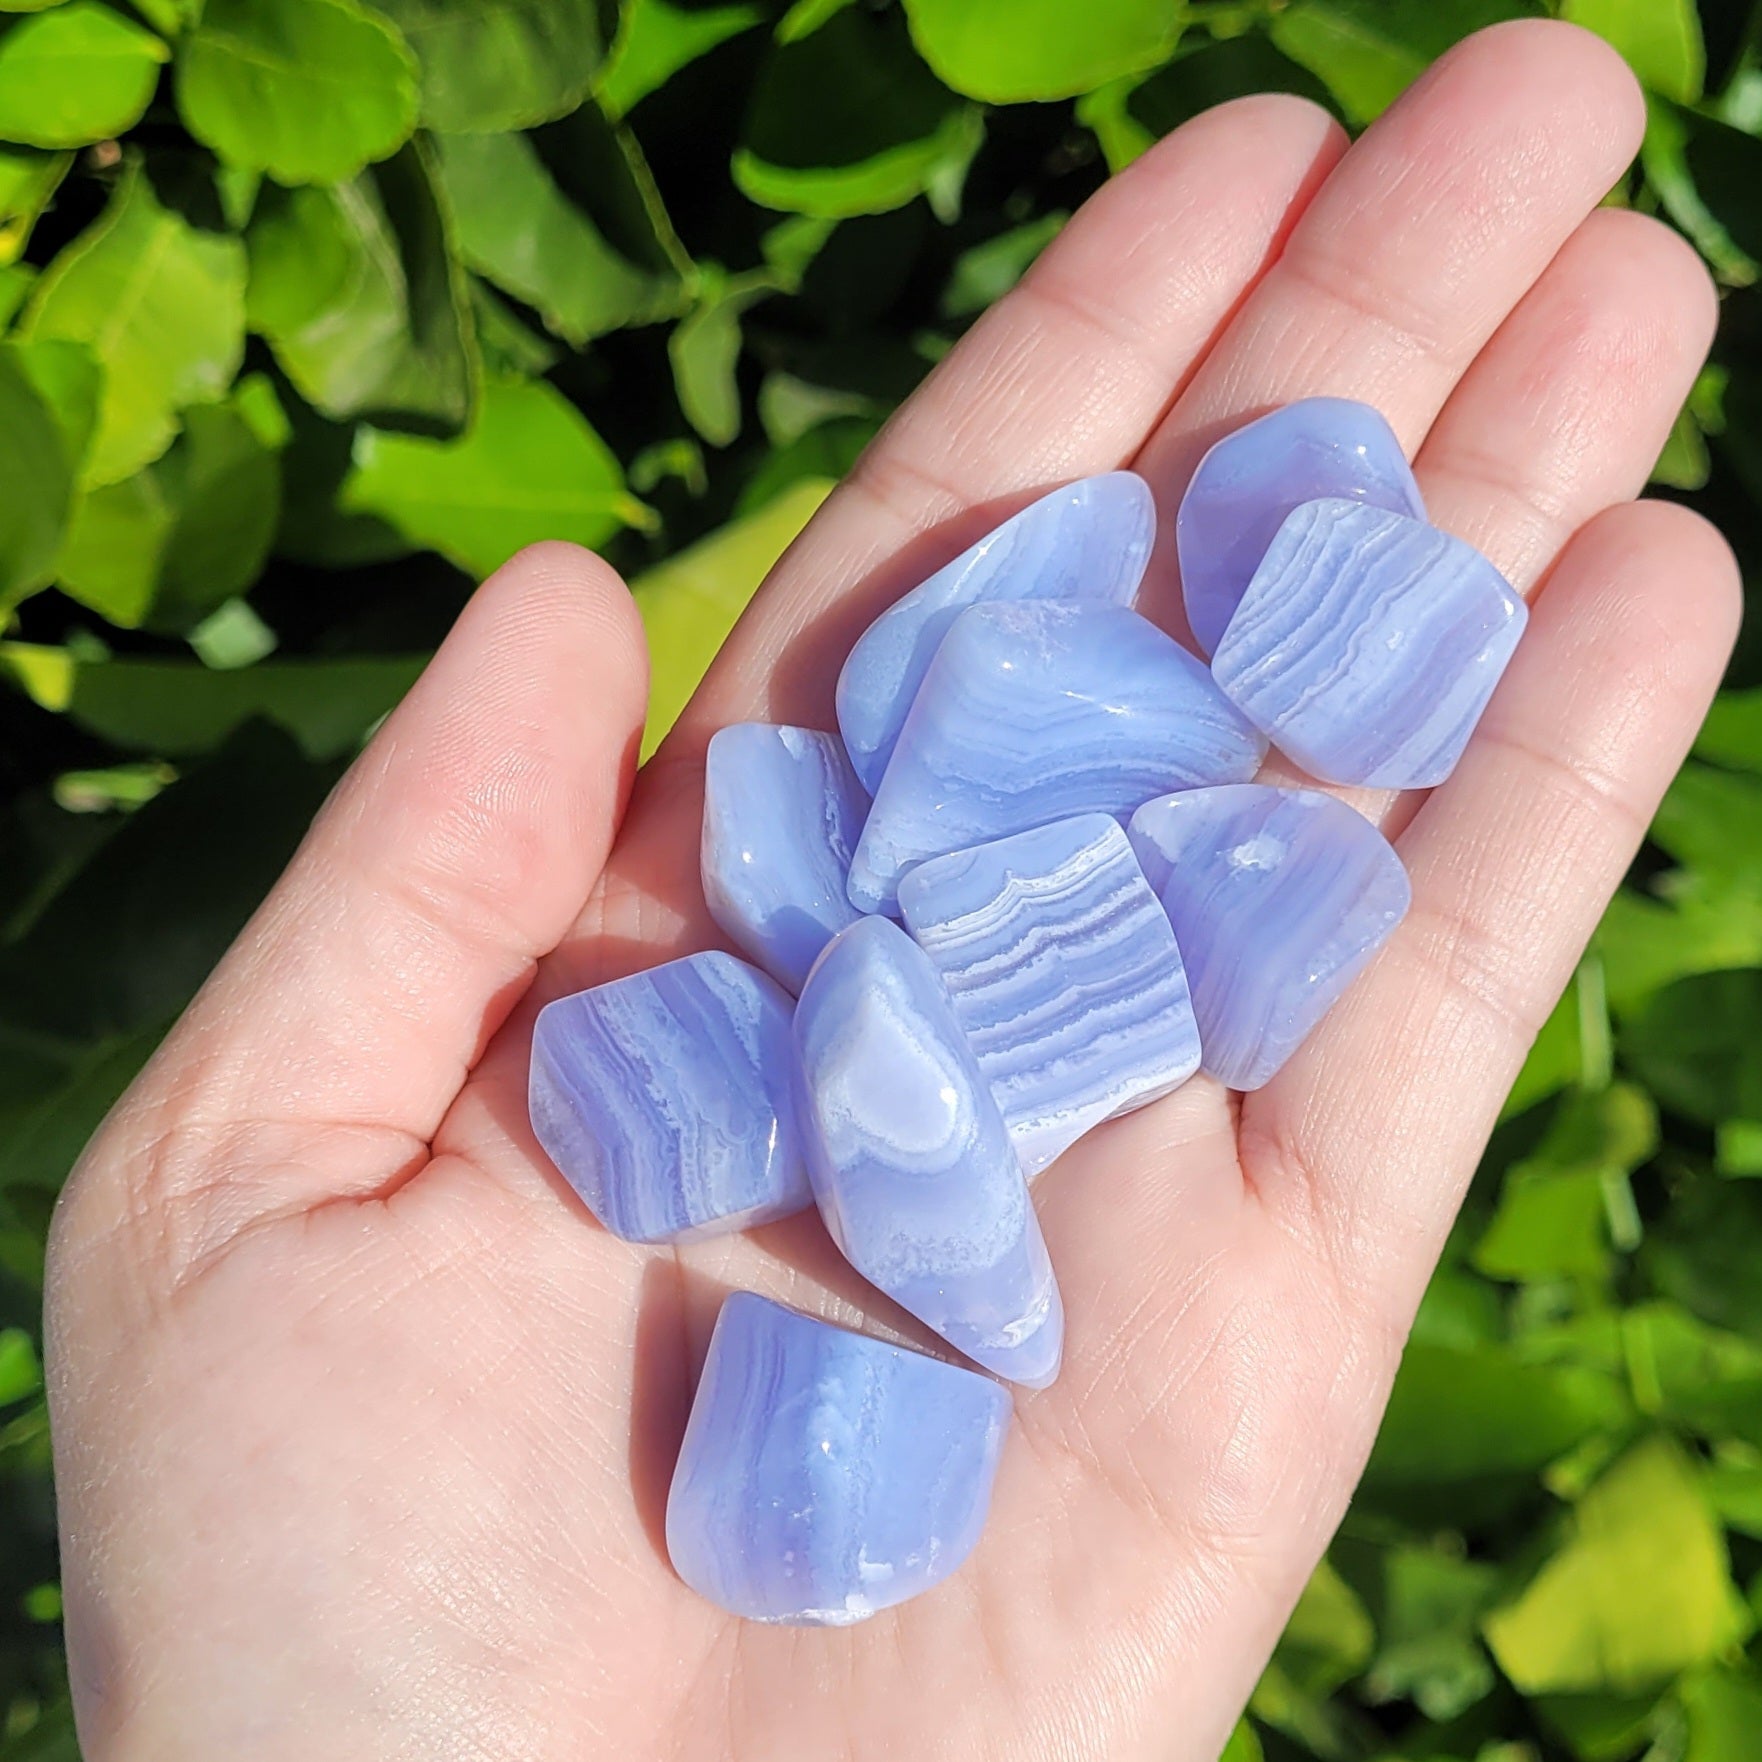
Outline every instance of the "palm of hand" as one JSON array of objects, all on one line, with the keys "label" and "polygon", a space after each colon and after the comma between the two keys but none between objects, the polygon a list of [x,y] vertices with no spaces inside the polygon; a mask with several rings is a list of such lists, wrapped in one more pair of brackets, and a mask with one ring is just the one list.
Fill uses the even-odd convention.
[{"label": "palm of hand", "polygon": [[[1716,537],[1678,509],[1616,505],[1639,489],[1698,364],[1713,318],[1706,279],[1682,244],[1647,220],[1593,208],[1637,144],[1639,97],[1613,55],[1567,26],[1505,26],[1464,44],[1343,159],[1337,130],[1297,100],[1251,99],[1198,118],[1107,188],[910,404],[783,564],[619,820],[641,714],[640,637],[625,594],[593,559],[558,547],[528,554],[491,583],[325,812],[285,880],[92,1148],[69,1192],[54,1242],[51,1329],[70,1639],[86,1753],[103,1757],[1023,1757],[1214,1756],[1357,1478],[1415,1305],[1497,1107],[1697,724],[1735,625],[1733,570]],[[1239,1105],[1206,1079],[1084,1141],[1035,1190],[1068,1307],[1067,1366],[1052,1390],[1021,1399],[986,1538],[966,1570],[931,1596],[848,1631],[757,1629],[720,1616],[672,1577],[659,1531],[668,1471],[716,1302],[737,1285],[885,1330],[903,1319],[843,1267],[811,1216],[673,1253],[632,1249],[593,1226],[536,1150],[524,1120],[525,1050],[541,1001],[711,940],[694,879],[702,743],[739,716],[827,724],[836,660],[876,607],[1045,484],[1135,459],[1168,510],[1204,444],[1247,412],[1320,391],[1375,401],[1411,446],[1434,519],[1483,547],[1526,593],[1547,578],[1527,640],[1457,776],[1423,804],[1381,802],[1416,884],[1413,915],[1379,961],[1276,1082]],[[1144,609],[1176,622],[1167,557],[1157,557]]]}]

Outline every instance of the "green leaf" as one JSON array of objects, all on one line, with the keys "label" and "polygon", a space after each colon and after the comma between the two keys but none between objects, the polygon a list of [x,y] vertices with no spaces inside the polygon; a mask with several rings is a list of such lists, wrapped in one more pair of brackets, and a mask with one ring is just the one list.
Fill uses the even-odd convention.
[{"label": "green leaf", "polygon": [[0,343],[0,482],[6,489],[0,500],[0,616],[20,599],[48,583],[72,505],[77,466],[55,411],[32,380],[21,345]]},{"label": "green leaf", "polygon": [[1062,210],[1055,210],[967,249],[955,260],[941,296],[940,309],[945,317],[958,318],[980,313],[1014,287],[1041,252],[1057,235],[1069,216]]},{"label": "green leaf", "polygon": [[802,40],[776,46],[755,87],[742,144],[733,158],[733,175],[742,191],[761,206],[833,219],[892,210],[964,173],[983,136],[978,112],[960,104],[917,58],[896,15],[846,10]]},{"label": "green leaf", "polygon": [[1363,1680],[1363,1694],[1373,1705],[1410,1698],[1430,1720],[1451,1720],[1487,1696],[1495,1685],[1493,1668],[1477,1637],[1478,1623],[1500,1589],[1501,1575],[1496,1567],[1436,1549],[1398,1546],[1382,1558],[1377,1620],[1380,1642]]},{"label": "green leaf", "polygon": [[1365,1477],[1369,1488],[1454,1483],[1500,1475],[1533,1474],[1591,1432],[1621,1424],[1628,1410],[1619,1388],[1611,1378],[1575,1366],[1543,1367],[1525,1364],[1504,1349],[1492,1346],[1466,1350],[1415,1340],[1407,1349]]},{"label": "green leaf", "polygon": [[1374,1625],[1361,1600],[1325,1557],[1312,1572],[1273,1655],[1288,1679],[1308,1694],[1325,1695],[1358,1674],[1373,1656],[1376,1640]]},{"label": "green leaf", "polygon": [[26,338],[60,338],[86,344],[105,370],[97,430],[84,476],[94,485],[117,483],[165,452],[177,430],[178,411],[222,398],[235,377],[243,353],[245,261],[238,239],[200,231],[161,205],[138,165],[131,165],[98,222],[58,256],[32,292],[21,328]]},{"label": "green leaf", "polygon": [[252,666],[272,654],[278,645],[278,638],[243,598],[235,597],[225,601],[187,633],[187,640],[204,665],[212,669],[227,670]]},{"label": "green leaf", "polygon": [[420,63],[422,119],[432,129],[451,133],[496,132],[524,128],[568,114],[586,97],[603,58],[596,0],[376,0],[376,6],[399,26]]},{"label": "green leaf", "polygon": [[392,26],[353,0],[206,0],[200,23],[177,53],[177,101],[186,128],[230,166],[262,172],[287,185],[340,183],[399,149],[416,125],[418,78],[413,58]]},{"label": "green leaf", "polygon": [[473,278],[470,293],[477,348],[484,372],[492,378],[519,379],[544,377],[556,366],[563,353],[551,339],[528,326],[485,281]]},{"label": "green leaf", "polygon": [[267,339],[282,369],[308,404],[334,421],[365,417],[383,426],[439,435],[458,434],[470,419],[476,395],[477,366],[467,286],[451,249],[451,220],[438,196],[428,150],[414,143],[361,177],[330,189],[267,191],[249,232],[251,327]]},{"label": "green leaf", "polygon": [[1624,889],[1613,898],[1594,941],[1607,969],[1609,1000],[1618,1014],[1630,1014],[1667,986],[1689,976],[1762,963],[1762,902],[1739,893],[1713,894],[1689,886],[1675,890],[1670,904]]},{"label": "green leaf", "polygon": [[15,263],[28,244],[32,231],[73,163],[73,154],[8,148],[0,150],[0,266]]},{"label": "green leaf", "polygon": [[798,480],[760,510],[734,522],[639,577],[631,586],[647,635],[652,667],[648,719],[641,750],[643,760],[651,756],[690,698],[721,645],[769,570],[806,524],[833,486],[827,478]]},{"label": "green leaf", "polygon": [[1762,891],[1762,777],[1690,762],[1671,784],[1654,820],[1650,837],[1685,867],[1695,870],[1703,881],[1721,889],[1740,887]]},{"label": "green leaf", "polygon": [[1655,1436],[1636,1445],[1590,1488],[1565,1526],[1563,1541],[1515,1600],[1488,1616],[1483,1629],[1503,1671],[1524,1694],[1639,1694],[1661,1687],[1682,1670],[1712,1660],[1746,1631],[1746,1613],[1730,1576],[1724,1541],[1695,1468],[1673,1442]]},{"label": "green leaf", "polygon": [[164,1034],[167,1022],[156,1022],[139,1031],[102,1040],[80,1056],[66,1075],[18,1122],[0,1133],[0,1184],[8,1188],[29,1188],[52,1194],[57,1192],[88,1139],[151,1055]]},{"label": "green leaf", "polygon": [[475,426],[455,442],[439,442],[365,429],[356,443],[355,468],[340,497],[345,509],[378,515],[416,544],[434,550],[481,579],[525,546],[543,539],[564,539],[592,548],[625,526],[647,524],[647,511],[626,489],[618,460],[580,413],[563,395],[544,382],[493,382],[485,386]]},{"label": "green leaf", "polygon": [[930,67],[948,87],[983,102],[1001,104],[1070,98],[1116,78],[1150,68],[1168,56],[1182,27],[1184,7],[1169,0],[1092,0],[1077,9],[1064,0],[904,0],[914,43]]},{"label": "green leaf", "polygon": [[1695,746],[1697,756],[1762,774],[1762,687],[1745,691],[1722,693],[1712,707]]},{"label": "green leaf", "polygon": [[1244,1717],[1237,1725],[1220,1757],[1218,1762],[1264,1762],[1262,1746],[1248,1719]]},{"label": "green leaf", "polygon": [[1564,0],[1561,16],[1599,34],[1620,51],[1647,88],[1684,104],[1700,98],[1705,71],[1705,53],[1694,0]]},{"label": "green leaf", "polygon": [[87,0],[74,2],[18,21],[0,31],[0,139],[43,148],[71,148],[121,135],[138,123],[157,85],[159,69],[171,54],[160,39],[109,7]]},{"label": "green leaf", "polygon": [[741,318],[746,308],[780,290],[775,280],[765,270],[734,278],[706,272],[705,291],[696,309],[675,328],[669,339],[669,355],[681,408],[697,433],[712,446],[727,446],[737,437],[743,420],[736,371],[742,345]]},{"label": "green leaf", "polygon": [[1622,1059],[1657,1095],[1664,1107],[1710,1125],[1729,1118],[1762,1119],[1762,1043],[1755,1026],[1762,1018],[1762,969],[1752,968],[1687,977],[1657,994],[1622,1031]]},{"label": "green leaf", "polygon": [[1687,1682],[1680,1693],[1688,1724],[1688,1743],[1682,1762],[1754,1762],[1757,1735],[1762,1732],[1762,1681],[1750,1669],[1713,1671]]},{"label": "green leaf", "polygon": [[1375,119],[1436,57],[1458,39],[1499,20],[1536,14],[1540,8],[1523,0],[1463,0],[1444,8],[1434,0],[1298,0],[1273,16],[1269,34],[1279,50],[1323,80],[1349,121],[1363,124]]},{"label": "green leaf", "polygon": [[624,0],[617,32],[597,86],[598,100],[612,118],[621,118],[639,101],[665,84],[675,73],[734,36],[761,22],[766,14],[760,6],[744,4],[678,7],[665,0]]},{"label": "green leaf", "polygon": [[637,266],[613,247],[590,218],[564,195],[528,137],[516,133],[438,137],[438,172],[455,217],[459,250],[471,268],[535,310],[555,334],[578,347],[595,337],[629,325],[654,322],[681,309],[681,289],[677,275]]},{"label": "green leaf", "polygon": [[1762,217],[1757,214],[1750,198],[1762,169],[1762,140],[1703,113],[1678,107],[1655,95],[1648,102],[1648,124],[1641,151],[1641,166],[1666,215],[1694,242],[1721,281],[1731,286],[1747,286],[1757,278],[1757,259],[1762,256]]},{"label": "green leaf", "polygon": [[31,1335],[23,1328],[9,1327],[0,1330],[0,1405],[8,1405],[37,1394],[42,1388],[41,1370]]},{"label": "green leaf", "polygon": [[235,671],[217,671],[193,661],[123,658],[86,661],[60,648],[0,642],[0,676],[8,676],[41,707],[66,716],[75,725],[120,747],[177,757],[210,752],[251,719],[268,720],[286,731],[312,760],[349,753],[371,727],[396,704],[425,665],[425,655],[270,661]]},{"label": "green leaf", "polygon": [[63,590],[120,627],[189,628],[227,598],[250,587],[266,562],[280,515],[281,484],[277,453],[283,437],[265,436],[248,407],[250,381],[232,402],[190,410],[183,435],[164,458],[124,482],[90,492],[77,512],[56,575]]}]

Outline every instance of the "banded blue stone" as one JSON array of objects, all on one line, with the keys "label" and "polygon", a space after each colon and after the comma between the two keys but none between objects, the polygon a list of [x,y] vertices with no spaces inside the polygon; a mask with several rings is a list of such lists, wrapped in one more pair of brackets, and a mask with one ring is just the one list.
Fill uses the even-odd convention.
[{"label": "banded blue stone", "polygon": [[920,688],[875,799],[852,862],[848,896],[863,911],[892,910],[900,880],[917,862],[1086,812],[1124,815],[1152,796],[1182,787],[1248,779],[1265,750],[1261,736],[1218,690],[1206,667],[1150,622],[1127,608],[1083,603],[982,603],[957,618]]},{"label": "banded blue stone", "polygon": [[772,980],[728,954],[706,951],[552,1002],[541,1011],[535,1025],[529,1085],[530,1122],[542,1148],[601,1223],[619,1237],[642,1242],[676,1241],[764,1222],[803,1209],[812,1197],[793,1111],[790,999]]},{"label": "banded blue stone", "polygon": [[792,727],[747,722],[722,728],[709,741],[700,861],[703,892],[713,919],[743,952],[793,994],[798,993],[815,958],[832,936],[858,915],[846,894],[846,876],[869,804],[836,735]]},{"label": "banded blue stone", "polygon": [[1120,471],[1076,481],[1037,499],[888,608],[853,646],[839,677],[836,702],[840,727],[856,773],[871,792],[878,786],[908,710],[942,640],[960,610],[985,600],[1082,600],[1129,606],[1134,599],[1155,538],[1155,506],[1147,483],[1131,473]]},{"label": "banded blue stone", "polygon": [[734,1615],[767,1623],[848,1625],[925,1592],[955,1571],[973,1551],[986,1516],[1012,1406],[1006,1389],[978,1373],[816,1321],[746,1291],[726,1297],[713,1332],[671,1485],[666,1514],[666,1541],[674,1568],[692,1589]]},{"label": "banded blue stone", "polygon": [[1377,829],[1349,806],[1318,791],[1243,785],[1173,794],[1143,805],[1132,818],[1130,833],[1146,874],[1162,901],[1184,953],[1207,1071],[1234,1089],[1253,1090],[1271,1079],[1400,923],[1410,903],[1411,887],[1399,857]]},{"label": "banded blue stone", "polygon": [[1309,502],[1287,517],[1245,593],[1213,658],[1213,674],[1228,697],[1270,740],[1314,777],[1337,784],[1389,788],[1431,787],[1450,776],[1528,621],[1523,601],[1488,560],[1471,546],[1415,519],[1338,498]]},{"label": "banded blue stone", "polygon": [[1214,652],[1244,591],[1284,520],[1298,505],[1324,498],[1343,498],[1420,519],[1426,516],[1421,494],[1399,442],[1383,416],[1371,406],[1352,400],[1320,396],[1295,402],[1251,422],[1215,443],[1197,466],[1176,515],[1175,529],[1184,600],[1195,640],[1206,655]]},{"label": "banded blue stone", "polygon": [[1198,1068],[1201,1044],[1176,935],[1115,819],[1094,813],[921,863],[901,882],[899,902],[905,925],[936,966],[1029,1175],[1037,1172],[1094,1125],[1171,1092]]},{"label": "banded blue stone", "polygon": [[862,1275],[968,1356],[1000,1375],[1037,1388],[1054,1380],[1062,1352],[1063,1310],[1047,1251],[1007,1129],[932,963],[901,929],[886,918],[868,917],[852,925],[830,943],[805,985],[795,1017],[804,1143],[815,1195],[834,1242]]}]

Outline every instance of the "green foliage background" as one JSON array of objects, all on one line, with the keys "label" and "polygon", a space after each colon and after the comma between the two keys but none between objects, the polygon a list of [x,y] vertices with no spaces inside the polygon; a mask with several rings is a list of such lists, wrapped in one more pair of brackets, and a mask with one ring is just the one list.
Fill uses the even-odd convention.
[{"label": "green foliage background", "polygon": [[[884,417],[1106,174],[1200,107],[1249,89],[1307,92],[1361,126],[1458,35],[1540,0],[769,0],[118,0],[0,0],[0,1512],[0,1762],[74,1756],[65,1702],[38,1321],[44,1225],[77,1148],[264,891],[339,769],[412,678],[478,578],[530,539],[561,535],[600,548],[633,579],[656,652],[655,734],[673,715],[760,576]],[[1762,636],[1751,624],[1728,690],[1520,1084],[1426,1304],[1362,1492],[1263,1682],[1232,1756],[1404,1762],[1733,1762],[1762,1755],[1762,751]],[[1614,199],[1666,215],[1700,247],[1726,291],[1722,341],[1657,470],[1724,525],[1751,571],[1761,565],[1762,7],[1721,0],[1556,0],[1627,52],[1653,97],[1643,161]]]}]

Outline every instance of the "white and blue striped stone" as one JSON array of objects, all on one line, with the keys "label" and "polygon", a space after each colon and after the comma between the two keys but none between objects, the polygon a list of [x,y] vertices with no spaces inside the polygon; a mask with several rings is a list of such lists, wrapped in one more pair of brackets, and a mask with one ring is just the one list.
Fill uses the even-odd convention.
[{"label": "white and blue striped stone", "polygon": [[1155,794],[1200,784],[1244,780],[1254,775],[1265,747],[1255,728],[1226,700],[1203,665],[1149,621],[1127,608],[1086,603],[985,603],[961,613],[942,644],[910,711],[854,854],[848,888],[851,902],[863,911],[892,910],[900,879],[918,862],[1086,812],[1126,815]]},{"label": "white and blue striped stone", "polygon": [[1212,673],[1227,696],[1270,740],[1314,777],[1337,784],[1389,788],[1433,787],[1451,774],[1528,622],[1523,601],[1488,560],[1472,547],[1416,519],[1337,497],[1303,504],[1286,519],[1250,582],[1213,656]]},{"label": "white and blue striped stone", "polygon": [[812,1319],[745,1291],[726,1297],[713,1332],[672,1480],[665,1519],[668,1553],[683,1582],[719,1607],[752,1621],[809,1625],[848,1625],[925,1592],[960,1567],[980,1538],[1012,1409],[1004,1387],[972,1371]]},{"label": "white and blue striped stone", "polygon": [[1155,508],[1149,485],[1132,473],[1120,471],[1080,480],[1045,495],[1012,517],[883,612],[852,648],[838,679],[836,703],[840,727],[854,768],[870,792],[877,787],[912,702],[938,648],[960,610],[984,600],[1084,600],[1128,606],[1134,599],[1155,539]]},{"label": "white and blue striped stone", "polygon": [[1190,1077],[1200,1062],[1201,1044],[1176,935],[1115,819],[1094,813],[922,863],[900,885],[903,921],[936,966],[1028,1173],[1037,1172],[1094,1125],[1166,1094]]},{"label": "white and blue striped stone", "polygon": [[886,918],[868,917],[850,926],[829,944],[805,985],[795,1017],[803,1135],[814,1193],[834,1242],[863,1276],[976,1362],[1009,1379],[1040,1388],[1055,1378],[1062,1353],[1063,1311],[1052,1268],[1011,1139],[932,963],[901,929]]},{"label": "white and blue striped stone", "polygon": [[1175,794],[1147,803],[1133,817],[1129,833],[1146,875],[1162,900],[1185,956],[1207,1071],[1234,1089],[1255,1090],[1273,1077],[1402,920],[1411,899],[1410,883],[1398,856],[1379,831],[1351,807],[1318,791],[1244,785]]},{"label": "white and blue striped stone", "polygon": [[642,1242],[676,1241],[756,1224],[802,1210],[812,1198],[793,1110],[790,999],[772,980],[728,954],[707,951],[555,1001],[541,1010],[535,1026],[529,1084],[530,1123],[542,1148],[601,1223],[619,1237]]},{"label": "white and blue striped stone", "polygon": [[742,951],[794,995],[826,942],[858,915],[846,894],[846,876],[869,804],[836,735],[793,727],[744,722],[723,728],[712,737],[707,753],[700,867],[703,890],[712,918]]}]

